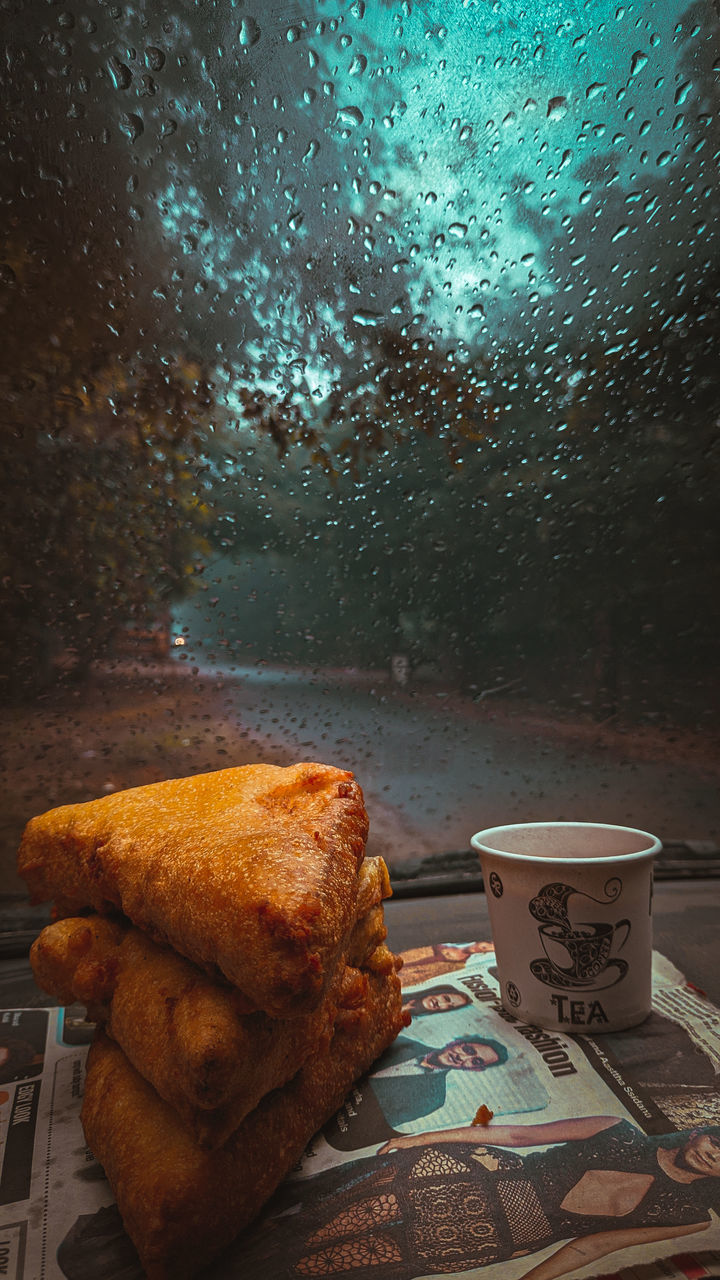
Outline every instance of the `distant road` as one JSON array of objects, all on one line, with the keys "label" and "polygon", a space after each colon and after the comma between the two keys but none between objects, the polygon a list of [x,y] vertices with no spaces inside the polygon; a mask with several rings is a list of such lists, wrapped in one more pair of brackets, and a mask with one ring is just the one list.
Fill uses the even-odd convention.
[{"label": "distant road", "polygon": [[613,731],[579,721],[553,719],[550,714],[499,695],[477,702],[437,689],[394,686],[384,672],[288,670],[259,666],[222,670],[175,658],[148,669],[123,664],[93,672],[87,684],[55,690],[28,708],[13,708],[8,716],[2,779],[0,892],[21,888],[13,869],[18,837],[28,817],[53,806],[160,779],[262,759],[278,763],[317,758],[353,770],[363,787],[371,820],[370,852],[382,853],[393,868],[404,868],[427,854],[467,849],[470,835],[488,824],[548,818],[611,821],[651,830],[667,841],[720,840],[720,760],[703,754],[702,744],[678,734],[672,742],[661,730]]},{"label": "distant road", "polygon": [[[397,687],[383,672],[321,671],[249,667],[225,672],[224,704],[235,712],[252,738],[291,760],[310,755],[354,770],[363,787],[371,814],[371,841],[395,866],[438,851],[467,849],[470,834],[489,824],[547,818],[611,821],[651,830],[668,840],[720,838],[720,760],[699,762],[696,750],[683,760],[681,741],[674,752],[661,731],[609,734],[592,725],[573,727],[509,701],[464,699],[439,689]],[[212,680],[214,667],[198,673]]]}]

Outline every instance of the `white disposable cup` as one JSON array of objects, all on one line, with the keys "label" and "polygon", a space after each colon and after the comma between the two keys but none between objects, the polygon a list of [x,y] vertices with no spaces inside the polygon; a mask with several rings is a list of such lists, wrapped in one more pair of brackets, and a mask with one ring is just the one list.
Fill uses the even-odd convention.
[{"label": "white disposable cup", "polygon": [[471,844],[480,857],[504,1009],[526,1022],[570,1034],[595,1034],[626,1029],[641,1023],[651,1011],[653,858],[663,846],[653,834],[627,827],[581,822],[534,822],[486,829],[472,836]]}]

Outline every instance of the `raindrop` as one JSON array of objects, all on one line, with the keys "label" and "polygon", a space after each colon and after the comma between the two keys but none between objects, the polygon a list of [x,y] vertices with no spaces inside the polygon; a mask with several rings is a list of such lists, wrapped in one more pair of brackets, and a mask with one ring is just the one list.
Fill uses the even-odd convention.
[{"label": "raindrop", "polygon": [[247,16],[242,19],[239,31],[239,43],[246,47],[254,46],[259,40],[261,35],[261,30],[256,21],[253,17]]},{"label": "raindrop", "polygon": [[348,125],[353,127],[363,123],[364,117],[359,108],[352,106],[344,107],[338,109],[335,124],[341,124]]},{"label": "raindrop", "polygon": [[586,99],[590,100],[595,98],[602,94],[607,87],[606,83],[599,82],[595,82],[588,87],[586,91]]},{"label": "raindrop", "polygon": [[319,142],[315,139],[311,139],[308,145],[307,149],[302,158],[303,162],[308,162],[314,159],[318,153],[320,146]]},{"label": "raindrop", "polygon": [[38,173],[41,180],[57,183],[59,187],[64,187],[64,179],[59,170],[41,163],[38,169]]},{"label": "raindrop", "polygon": [[119,90],[125,90],[130,86],[132,78],[132,73],[129,67],[120,61],[117,57],[113,56],[108,61],[108,70],[114,87]]},{"label": "raindrop", "polygon": [[629,233],[629,226],[626,224],[622,224],[616,231],[611,238],[611,240],[613,243],[617,241],[625,236]]},{"label": "raindrop", "polygon": [[120,127],[125,134],[129,137],[131,141],[135,141],[144,132],[144,124],[142,119],[139,115],[132,113],[123,113],[120,117]]},{"label": "raindrop", "polygon": [[303,223],[304,217],[303,213],[298,210],[294,210],[290,217],[287,224],[290,229],[294,231],[297,231]]},{"label": "raindrop", "polygon": [[349,68],[349,75],[356,75],[361,74],[366,70],[367,64],[367,58],[363,54],[358,54],[353,58]]},{"label": "raindrop", "polygon": [[145,56],[146,65],[151,70],[156,72],[162,69],[165,63],[165,55],[162,50],[155,46],[151,46],[146,49]]},{"label": "raindrop", "polygon": [[350,12],[359,19],[363,19],[365,12],[365,4],[364,0],[356,0],[350,7]]},{"label": "raindrop", "polygon": [[568,109],[568,102],[566,97],[562,96],[557,96],[552,98],[548,101],[547,114],[548,119],[558,120],[563,118],[566,114]]},{"label": "raindrop", "polygon": [[670,162],[672,158],[672,154],[668,151],[664,151],[657,156],[656,164],[660,167],[664,167]]},{"label": "raindrop", "polygon": [[373,312],[365,310],[359,310],[353,314],[352,318],[355,323],[363,327],[376,327],[382,323],[384,318],[382,313]]},{"label": "raindrop", "polygon": [[467,225],[459,222],[454,222],[448,228],[449,234],[450,234],[458,238],[463,238],[467,233],[468,229]]},{"label": "raindrop", "polygon": [[682,105],[686,100],[692,88],[692,81],[686,81],[676,91],[674,98],[674,106]]},{"label": "raindrop", "polygon": [[468,125],[464,125],[460,131],[459,136],[459,140],[462,142],[468,141],[472,135],[472,126]]}]

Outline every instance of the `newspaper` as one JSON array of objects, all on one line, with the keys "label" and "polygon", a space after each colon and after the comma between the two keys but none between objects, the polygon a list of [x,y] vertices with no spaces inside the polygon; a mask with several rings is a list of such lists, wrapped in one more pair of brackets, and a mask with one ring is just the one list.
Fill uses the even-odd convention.
[{"label": "newspaper", "polygon": [[[406,953],[401,977],[411,1023],[315,1138],[260,1220],[206,1273],[213,1278],[330,1275],[418,1280],[429,1275],[493,1276],[493,1280],[547,1280],[555,1276],[692,1280],[720,1273],[720,1011],[661,955],[653,955],[653,1014],[640,1028],[616,1034],[571,1037],[525,1024],[501,1008],[492,947],[486,943],[451,943]],[[0,1010],[0,1276],[26,1280],[134,1280],[142,1274],[104,1175],[85,1144],[80,1119],[85,1054],[93,1029],[74,1009]]]}]

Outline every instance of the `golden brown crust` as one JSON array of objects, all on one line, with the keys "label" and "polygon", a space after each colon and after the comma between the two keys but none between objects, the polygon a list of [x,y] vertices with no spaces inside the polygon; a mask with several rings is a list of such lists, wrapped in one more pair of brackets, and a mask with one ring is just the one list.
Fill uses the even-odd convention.
[{"label": "golden brown crust", "polygon": [[60,914],[74,914],[91,906],[102,915],[121,910],[134,924],[208,970],[218,969],[256,1005],[275,1017],[293,1017],[319,1003],[354,923],[368,819],[360,788],[350,773],[324,764],[304,763],[284,768],[259,764],[157,783],[117,793],[84,804],[64,806],[35,818],[26,826],[18,856],[18,870],[27,883],[33,901],[55,900]]},{"label": "golden brown crust", "polygon": [[330,1045],[320,1049],[289,1085],[267,1096],[221,1149],[205,1151],[194,1142],[172,1111],[137,1073],[114,1043],[101,1033],[89,1052],[82,1116],[87,1142],[105,1169],[124,1222],[150,1280],[185,1280],[203,1267],[251,1221],[301,1155],[310,1138],[340,1106],[352,1083],[365,1072],[403,1026],[399,981],[393,969],[391,975],[371,976],[363,1012],[351,1025],[338,1027]]},{"label": "golden brown crust", "polygon": [[[83,1002],[92,1018],[103,1024],[136,1069],[178,1113],[202,1145],[218,1146],[269,1091],[286,1084],[318,1047],[327,1043],[339,1014],[346,1025],[357,1017],[367,993],[367,976],[341,963],[321,1005],[301,1018],[277,1021],[260,1012],[245,1013],[243,997],[224,981],[215,981],[171,949],[157,945],[135,928],[94,915],[64,919],[45,928],[31,947],[30,960],[37,983],[62,1003]],[[369,928],[363,919],[356,927],[355,964],[376,968],[372,954],[385,935],[384,927]],[[371,908],[373,920],[383,907]]]}]

